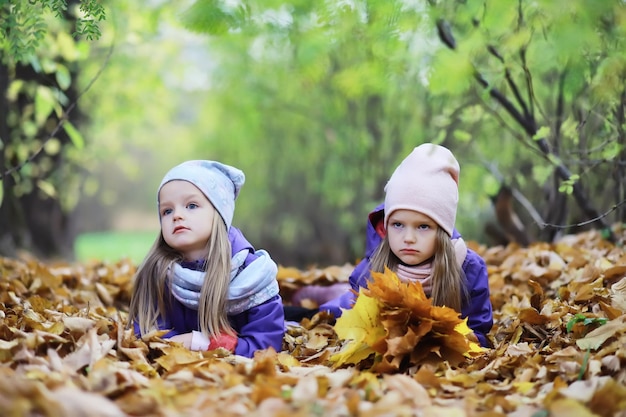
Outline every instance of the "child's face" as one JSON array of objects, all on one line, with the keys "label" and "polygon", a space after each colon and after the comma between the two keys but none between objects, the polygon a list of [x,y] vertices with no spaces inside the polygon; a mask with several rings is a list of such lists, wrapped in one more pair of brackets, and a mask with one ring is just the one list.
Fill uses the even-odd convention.
[{"label": "child's face", "polygon": [[390,215],[388,220],[387,235],[391,251],[404,263],[411,266],[420,264],[433,256],[435,252],[437,231],[439,227],[430,217],[416,211],[404,209],[400,209],[395,211]]},{"label": "child's face", "polygon": [[198,260],[206,257],[208,240],[211,235],[214,216],[219,215],[205,195],[194,185],[186,181],[175,180],[165,184],[159,191],[159,209],[162,234],[165,241],[168,245],[182,254],[185,260]]}]

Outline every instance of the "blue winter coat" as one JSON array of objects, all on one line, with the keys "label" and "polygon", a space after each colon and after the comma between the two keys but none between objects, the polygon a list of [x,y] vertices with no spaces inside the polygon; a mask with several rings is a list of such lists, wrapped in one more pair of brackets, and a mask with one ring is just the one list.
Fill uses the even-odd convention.
[{"label": "blue winter coat", "polygon": [[[479,340],[482,346],[491,346],[486,336],[493,326],[493,318],[486,264],[482,258],[469,248],[462,268],[466,277],[466,283],[469,294],[469,300],[462,305],[461,317],[468,317],[468,325],[473,331]],[[338,297],[320,306],[321,311],[328,310],[336,317],[340,317],[343,309],[350,309],[353,305],[360,287],[367,287],[370,274],[370,259],[382,239],[376,230],[381,228],[384,215],[384,205],[380,204],[369,214],[366,235],[366,247],[365,256],[357,265],[349,278],[349,283],[354,291],[349,291]],[[461,236],[455,228],[452,238],[456,238]]]},{"label": "blue winter coat", "polygon": [[[228,316],[230,324],[237,333],[238,341],[234,353],[243,356],[252,357],[256,351],[272,347],[279,353],[282,349],[282,343],[285,331],[284,314],[281,296],[277,295],[265,302],[241,313]],[[166,318],[159,318],[158,329],[170,329],[172,330],[162,337],[168,338],[177,335],[200,330],[198,315],[198,311],[186,307],[172,296],[170,291],[166,292],[171,295],[169,301],[170,305],[169,314]],[[253,246],[248,242],[239,229],[231,227],[229,231],[229,237],[233,255],[245,249],[249,249],[249,254],[241,268],[245,268],[258,257]],[[202,263],[184,262],[182,266],[192,269],[201,270]],[[135,333],[139,334],[139,326],[135,324]]]}]

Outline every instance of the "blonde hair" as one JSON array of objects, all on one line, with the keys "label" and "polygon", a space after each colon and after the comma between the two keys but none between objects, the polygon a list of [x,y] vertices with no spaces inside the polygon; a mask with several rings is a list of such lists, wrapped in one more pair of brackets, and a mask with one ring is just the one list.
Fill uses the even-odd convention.
[{"label": "blonde hair", "polygon": [[[174,263],[182,261],[182,255],[167,244],[161,232],[139,267],[134,279],[129,312],[129,317],[137,323],[141,334],[156,328],[159,317],[165,317],[169,314],[171,296],[167,290],[170,285],[168,272]],[[228,320],[227,313],[228,290],[230,279],[231,255],[232,251],[227,228],[221,216],[213,216],[212,232],[207,243],[208,254],[205,260],[206,268],[206,273],[200,294],[198,310],[200,329],[205,336],[212,337],[220,333],[236,334]]]},{"label": "blonde hair", "polygon": [[[457,261],[453,243],[449,235],[439,226],[436,233],[435,252],[432,263],[432,295],[433,304],[439,306],[446,306],[460,312],[464,301],[469,297],[465,281],[465,275],[461,267]],[[397,272],[397,267],[400,262],[399,258],[391,251],[388,239],[386,235],[383,240],[379,245],[372,256],[370,262],[372,272],[384,272],[385,266],[394,272]]]}]

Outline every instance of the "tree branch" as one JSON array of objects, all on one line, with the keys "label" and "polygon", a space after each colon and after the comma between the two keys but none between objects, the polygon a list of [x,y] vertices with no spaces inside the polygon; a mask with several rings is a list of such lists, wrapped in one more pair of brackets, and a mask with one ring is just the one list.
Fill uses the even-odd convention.
[{"label": "tree branch", "polygon": [[[575,227],[580,227],[594,223],[607,216],[612,212],[616,210],[623,205],[626,204],[626,200],[622,200],[622,201],[616,204],[604,213],[600,214],[596,217],[585,221],[573,224],[565,225],[559,225],[547,223],[543,223],[543,227],[550,227],[559,229],[563,229]],[[612,229],[608,228],[609,232]]]},{"label": "tree branch", "polygon": [[[482,87],[486,89],[491,97],[498,102],[523,129],[529,137],[533,139],[548,161],[552,161],[553,157],[558,157],[551,151],[546,138],[536,138],[537,130],[536,122],[534,118],[526,119],[507,97],[496,88],[490,85],[483,75],[476,69],[474,71],[474,77]],[[601,228],[607,232],[608,240],[612,242],[616,241],[615,236],[610,227],[604,220],[604,216],[599,214],[598,211],[589,204],[589,200],[579,181],[573,183],[573,188],[572,192],[579,206],[587,216]],[[441,36],[442,32],[445,37],[441,39],[450,49],[455,50],[456,42],[448,24],[444,19],[437,20],[437,27]],[[556,165],[556,172],[561,179],[566,180],[570,179],[572,173],[563,164],[559,159]]]},{"label": "tree branch", "polygon": [[[529,200],[517,189],[507,185],[507,186],[511,191],[512,195],[524,208],[538,226],[543,229],[546,224],[544,220]],[[492,164],[488,162],[481,156],[483,164],[499,182],[501,184],[505,184],[505,179],[499,171],[497,167]]]},{"label": "tree branch", "polygon": [[520,58],[523,71],[525,76],[526,82],[527,93],[528,97],[529,113],[530,114],[534,115],[535,111],[534,110],[534,93],[532,79],[529,69],[527,65],[526,54],[526,46],[520,50]]},{"label": "tree branch", "polygon": [[[528,120],[532,119],[532,115],[529,111],[528,107],[519,90],[516,83],[514,81],[511,76],[510,70],[505,66],[505,78],[514,95],[517,102],[522,109],[525,118]],[[487,50],[495,57],[504,65],[506,64],[504,59],[493,45],[487,46]]]},{"label": "tree branch", "polygon": [[78,94],[76,98],[64,111],[57,124],[47,137],[41,144],[39,148],[30,155],[27,159],[15,166],[11,167],[0,173],[0,182],[11,173],[20,171],[23,167],[32,162],[44,149],[47,143],[53,138],[63,125],[69,118],[70,113],[73,111],[77,104],[79,99],[90,90],[93,85],[100,76],[106,67],[112,55],[114,47],[113,43],[109,46],[109,50],[102,65],[94,77],[90,81],[86,87],[80,92]]}]

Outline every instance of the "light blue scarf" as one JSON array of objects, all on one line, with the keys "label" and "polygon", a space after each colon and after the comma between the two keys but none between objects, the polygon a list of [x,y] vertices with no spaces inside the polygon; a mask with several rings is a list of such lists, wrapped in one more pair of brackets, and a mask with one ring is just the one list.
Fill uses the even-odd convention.
[{"label": "light blue scarf", "polygon": [[[279,287],[276,278],[278,267],[265,250],[258,250],[254,253],[260,256],[240,271],[241,267],[244,263],[249,251],[246,249],[235,254],[231,260],[231,279],[229,284],[227,310],[228,314],[237,314],[259,305],[270,299],[279,293]],[[186,307],[197,310],[202,286],[206,276],[206,272],[187,269],[176,263],[171,271],[171,294]]]}]

